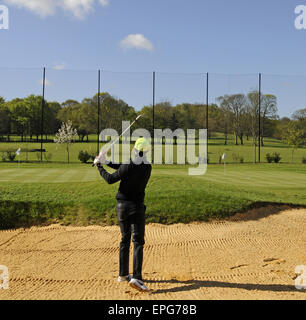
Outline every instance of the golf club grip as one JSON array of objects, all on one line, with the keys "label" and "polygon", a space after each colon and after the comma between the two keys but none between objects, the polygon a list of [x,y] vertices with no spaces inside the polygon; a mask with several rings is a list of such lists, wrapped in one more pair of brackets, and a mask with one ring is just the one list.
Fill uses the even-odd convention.
[{"label": "golf club grip", "polygon": [[[137,121],[142,115],[139,115],[132,123],[129,127],[124,130],[121,134],[109,147],[106,152],[103,153],[106,154],[109,150],[110,149],[115,145],[116,142],[120,140],[120,137],[122,137],[124,133],[128,131]],[[93,162],[92,167],[96,166],[95,165]]]},{"label": "golf club grip", "polygon": [[[106,154],[107,154],[107,153],[111,148],[114,144],[113,142],[113,144],[109,146],[107,150],[106,150],[102,153],[100,153],[98,157],[100,158],[102,156]],[[92,166],[93,168],[95,165],[93,161]]]}]

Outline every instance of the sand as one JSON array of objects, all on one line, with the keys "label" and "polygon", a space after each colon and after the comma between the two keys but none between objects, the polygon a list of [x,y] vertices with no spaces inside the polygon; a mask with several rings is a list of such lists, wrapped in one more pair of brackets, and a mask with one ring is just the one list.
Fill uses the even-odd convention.
[{"label": "sand", "polygon": [[146,228],[146,242],[144,252],[143,276],[151,292],[141,293],[131,288],[125,283],[117,284],[118,268],[118,247],[120,239],[120,232],[117,226],[66,227],[58,225],[4,231],[0,231],[0,265],[6,265],[9,270],[9,289],[0,291],[0,299],[91,299],[165,300],[243,299],[306,299],[306,290],[299,291],[295,287],[295,268],[299,265],[306,265],[306,209],[278,211],[270,207],[239,215],[227,220],[204,223],[180,224],[168,226],[150,223]]}]

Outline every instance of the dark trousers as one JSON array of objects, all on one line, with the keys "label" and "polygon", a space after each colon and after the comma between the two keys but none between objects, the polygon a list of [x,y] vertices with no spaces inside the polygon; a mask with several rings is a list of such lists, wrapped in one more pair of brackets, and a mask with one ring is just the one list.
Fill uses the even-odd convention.
[{"label": "dark trousers", "polygon": [[146,208],[144,204],[137,204],[132,202],[126,201],[118,201],[116,206],[117,216],[121,232],[122,237],[120,245],[119,256],[119,264],[120,268],[119,275],[121,276],[125,276],[129,274],[129,251],[130,247],[131,235],[133,240],[134,245],[133,264],[133,278],[142,280],[143,247],[145,243],[144,239],[145,231],[145,214]]}]

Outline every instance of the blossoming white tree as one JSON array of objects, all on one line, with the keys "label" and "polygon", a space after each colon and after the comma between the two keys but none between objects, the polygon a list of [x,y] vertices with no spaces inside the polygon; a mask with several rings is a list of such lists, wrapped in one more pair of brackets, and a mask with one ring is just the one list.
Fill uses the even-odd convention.
[{"label": "blossoming white tree", "polygon": [[78,138],[78,134],[76,129],[73,129],[72,125],[72,121],[69,120],[67,123],[63,122],[60,129],[59,129],[58,133],[56,133],[54,140],[55,143],[65,145],[68,157],[68,164],[69,162],[69,156],[70,146],[73,142],[74,140]]}]

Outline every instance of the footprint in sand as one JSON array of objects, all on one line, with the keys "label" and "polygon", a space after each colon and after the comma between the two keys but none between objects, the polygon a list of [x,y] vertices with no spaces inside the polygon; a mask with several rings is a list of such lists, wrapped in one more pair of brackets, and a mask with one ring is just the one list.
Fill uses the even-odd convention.
[{"label": "footprint in sand", "polygon": [[240,264],[242,265],[237,265],[229,268],[232,269],[230,270],[237,269],[242,267],[246,267],[249,265],[245,264]]},{"label": "footprint in sand", "polygon": [[286,260],[277,258],[266,258],[262,260],[266,263],[263,265],[261,266],[263,267],[273,264],[281,264],[286,262]]}]

